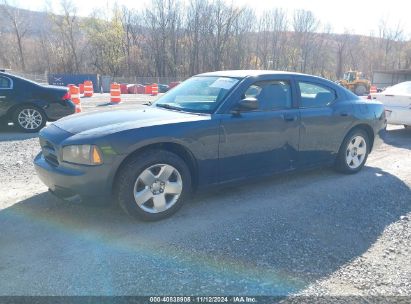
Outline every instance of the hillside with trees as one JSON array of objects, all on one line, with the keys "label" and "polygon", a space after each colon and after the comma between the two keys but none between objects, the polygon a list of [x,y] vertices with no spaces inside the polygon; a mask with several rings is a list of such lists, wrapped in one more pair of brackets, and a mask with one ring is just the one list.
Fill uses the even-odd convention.
[{"label": "hillside with trees", "polygon": [[79,17],[75,6],[68,0],[62,0],[58,11],[35,12],[14,7],[6,0],[0,0],[0,66],[27,73],[97,73],[106,75],[126,77],[132,76],[184,78],[202,72],[226,69],[269,69],[294,71],[318,75],[332,79],[338,79],[345,70],[357,69],[369,74],[374,70],[411,69],[411,40],[401,26],[391,27],[382,19],[374,35],[363,36],[353,33],[335,34],[329,26],[323,23],[310,11],[301,10],[287,11],[277,7],[258,16],[252,8],[230,5],[221,0],[152,0],[151,5],[142,10],[134,10],[115,5],[109,10],[97,9],[87,17]]}]

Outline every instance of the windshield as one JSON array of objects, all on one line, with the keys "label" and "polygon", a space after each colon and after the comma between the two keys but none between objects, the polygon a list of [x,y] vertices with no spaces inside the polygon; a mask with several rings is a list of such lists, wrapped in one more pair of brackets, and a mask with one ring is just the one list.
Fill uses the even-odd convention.
[{"label": "windshield", "polygon": [[182,83],[158,99],[154,104],[154,106],[190,112],[201,113],[213,113],[227,95],[230,90],[239,82],[240,79],[224,77],[214,77],[200,76],[191,78]]},{"label": "windshield", "polygon": [[403,82],[386,89],[384,92],[387,93],[403,94],[411,94],[411,81],[407,81],[409,82]]},{"label": "windshield", "polygon": [[353,81],[355,78],[355,73],[353,72],[349,72],[345,73],[343,77],[344,79],[345,80],[349,82]]}]

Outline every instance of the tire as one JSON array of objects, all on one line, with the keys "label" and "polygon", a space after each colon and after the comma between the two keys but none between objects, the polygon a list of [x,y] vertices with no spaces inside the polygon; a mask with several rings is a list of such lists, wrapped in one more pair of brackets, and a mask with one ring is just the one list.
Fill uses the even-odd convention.
[{"label": "tire", "polygon": [[23,106],[19,106],[13,113],[13,122],[16,127],[22,131],[28,133],[35,133],[41,130],[45,125],[47,121],[47,118],[43,110],[35,106],[31,105],[25,105]]},{"label": "tire", "polygon": [[411,126],[409,125],[404,125],[404,128],[407,129],[411,129]]},{"label": "tire", "polygon": [[367,89],[364,85],[357,85],[354,90],[354,93],[359,96],[363,96],[365,93],[366,95]]},{"label": "tire", "polygon": [[353,174],[358,172],[362,169],[365,164],[367,160],[370,149],[370,141],[367,133],[363,130],[358,128],[359,129],[354,129],[348,133],[343,142],[341,146],[336,160],[335,167],[337,171],[347,174]]},{"label": "tire", "polygon": [[129,215],[140,220],[147,221],[155,221],[163,219],[172,215],[182,206],[185,200],[191,194],[191,175],[187,165],[182,159],[175,154],[164,150],[148,150],[134,156],[123,165],[119,172],[115,181],[114,194],[117,201],[123,210]]}]

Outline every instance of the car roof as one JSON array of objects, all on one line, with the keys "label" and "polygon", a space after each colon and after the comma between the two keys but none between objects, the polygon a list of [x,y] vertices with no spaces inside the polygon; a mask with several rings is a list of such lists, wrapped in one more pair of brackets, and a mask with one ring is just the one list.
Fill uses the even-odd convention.
[{"label": "car roof", "polygon": [[225,71],[221,71],[209,72],[196,75],[197,76],[212,76],[233,77],[243,78],[248,77],[253,77],[267,75],[295,75],[308,76],[315,77],[315,76],[304,74],[293,72],[282,71],[274,70],[227,70]]}]

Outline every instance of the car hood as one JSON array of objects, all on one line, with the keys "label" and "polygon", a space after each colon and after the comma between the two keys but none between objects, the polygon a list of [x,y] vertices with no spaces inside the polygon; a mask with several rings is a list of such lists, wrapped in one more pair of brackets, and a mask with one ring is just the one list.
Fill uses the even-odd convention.
[{"label": "car hood", "polygon": [[102,134],[109,134],[125,130],[165,124],[176,123],[209,119],[209,115],[201,115],[175,111],[151,107],[137,108],[133,108],[113,109],[113,108],[85,113],[75,114],[61,119],[53,123],[57,127],[73,134],[91,135]]}]

